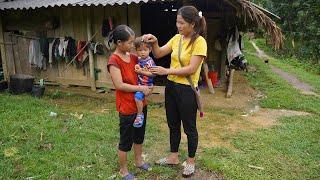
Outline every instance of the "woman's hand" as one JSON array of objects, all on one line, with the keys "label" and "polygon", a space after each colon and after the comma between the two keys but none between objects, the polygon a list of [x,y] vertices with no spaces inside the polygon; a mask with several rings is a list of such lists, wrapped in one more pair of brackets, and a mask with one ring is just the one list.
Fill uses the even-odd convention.
[{"label": "woman's hand", "polygon": [[150,68],[150,72],[157,75],[168,75],[169,73],[169,69],[159,66],[154,66]]},{"label": "woman's hand", "polygon": [[153,88],[153,86],[139,86],[143,89],[140,90],[144,93],[145,96],[149,96],[152,92]]},{"label": "woman's hand", "polygon": [[157,39],[154,35],[150,34],[146,34],[142,36],[142,41],[149,43],[153,43],[152,44],[158,41],[157,40]]}]

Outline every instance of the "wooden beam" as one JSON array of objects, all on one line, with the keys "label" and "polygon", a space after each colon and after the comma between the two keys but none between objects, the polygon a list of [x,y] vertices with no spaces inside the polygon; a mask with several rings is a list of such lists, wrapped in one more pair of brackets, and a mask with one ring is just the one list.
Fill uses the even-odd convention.
[{"label": "wooden beam", "polygon": [[[58,84],[64,85],[67,86],[73,85],[82,86],[90,87],[91,85],[90,81],[86,80],[73,79],[71,78],[58,77],[56,80]],[[111,89],[115,89],[113,84],[112,81],[96,81],[96,87],[105,87]],[[153,93],[164,94],[164,91],[165,87],[163,86],[154,86],[153,91]]]},{"label": "wooden beam", "polygon": [[[9,80],[9,76],[8,72],[7,63],[5,47],[5,45],[1,43],[0,46],[1,55],[2,65],[4,74],[4,78],[7,82]],[[3,23],[2,14],[0,11],[0,40],[1,42],[5,42],[4,39],[3,28],[4,30]]]},{"label": "wooden beam", "polygon": [[[96,89],[95,79],[94,74],[95,73],[94,70],[94,61],[92,49],[91,51],[89,47],[88,52],[89,50],[89,56],[90,78],[91,86],[91,90],[95,91]],[[90,41],[92,36],[92,31],[91,14],[91,7],[88,7],[87,10],[87,37],[88,41]]]}]

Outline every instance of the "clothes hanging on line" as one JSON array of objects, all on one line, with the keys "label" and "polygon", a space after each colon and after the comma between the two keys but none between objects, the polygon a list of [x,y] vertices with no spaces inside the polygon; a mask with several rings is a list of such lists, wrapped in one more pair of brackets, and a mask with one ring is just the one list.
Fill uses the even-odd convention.
[{"label": "clothes hanging on line", "polygon": [[87,47],[81,52],[80,52],[86,44],[86,41],[78,41],[77,46],[77,54],[80,53],[77,57],[77,61],[80,63],[83,63],[86,59],[88,56]]},{"label": "clothes hanging on line", "polygon": [[[103,44],[98,42],[92,42],[88,44],[90,45],[86,47],[87,41],[77,41],[71,37],[61,37],[59,38],[40,38],[37,40],[31,40],[29,47],[29,61],[32,66],[37,67],[42,69],[46,69],[46,63],[50,64],[51,69],[54,62],[64,61],[68,62],[72,60],[78,53],[80,53],[77,57],[75,63],[79,69],[84,66],[83,65],[89,57],[88,49],[92,50],[94,54],[103,55],[105,48]],[[83,47],[85,47],[84,50],[82,52]]]},{"label": "clothes hanging on line", "polygon": [[43,62],[44,60],[43,54],[42,54],[39,40],[30,40],[29,49],[29,62],[32,68],[33,67],[39,68],[41,69],[45,67]]},{"label": "clothes hanging on line", "polygon": [[231,62],[231,61],[237,57],[243,54],[241,53],[243,52],[241,52],[238,40],[239,40],[239,32],[237,27],[235,27],[235,28],[232,32],[231,30],[231,34],[229,38],[227,50],[227,58],[229,66]]},{"label": "clothes hanging on line", "polygon": [[74,39],[70,37],[66,37],[65,42],[67,39],[68,43],[67,46],[65,50],[65,57],[66,61],[70,61],[75,57],[77,53],[76,44],[76,40],[74,40]]},{"label": "clothes hanging on line", "polygon": [[48,57],[49,60],[50,68],[52,68],[53,58],[53,48],[56,41],[56,39],[53,39],[52,42],[49,43],[49,48],[48,46],[49,50],[48,49],[49,59]]}]

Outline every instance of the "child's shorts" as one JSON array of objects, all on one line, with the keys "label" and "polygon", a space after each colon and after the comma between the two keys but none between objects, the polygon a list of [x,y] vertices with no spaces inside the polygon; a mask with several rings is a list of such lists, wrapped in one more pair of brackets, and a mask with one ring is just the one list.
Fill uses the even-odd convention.
[{"label": "child's shorts", "polygon": [[143,144],[144,140],[146,123],[147,117],[147,107],[146,105],[143,109],[144,117],[144,121],[143,126],[139,128],[135,128],[133,127],[133,123],[135,119],[137,114],[127,115],[123,115],[119,113],[119,117],[120,121],[119,125],[120,131],[120,139],[118,149],[122,151],[127,152],[131,150],[133,143],[138,144]]}]

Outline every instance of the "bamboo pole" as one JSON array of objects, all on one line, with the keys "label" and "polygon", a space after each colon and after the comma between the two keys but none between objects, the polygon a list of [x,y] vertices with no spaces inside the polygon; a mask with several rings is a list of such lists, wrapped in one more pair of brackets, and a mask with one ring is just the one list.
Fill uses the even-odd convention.
[{"label": "bamboo pole", "polygon": [[[90,74],[91,90],[94,91],[96,90],[95,78],[94,73],[95,73],[94,70],[94,59],[92,50],[89,48],[88,47],[89,57],[89,62]],[[91,27],[92,29],[91,16],[91,10],[90,12],[91,8],[89,6],[87,9],[87,33],[88,41],[90,41],[92,36],[92,31]]]},{"label": "bamboo pole", "polygon": [[[8,69],[7,64],[6,53],[5,48],[5,44],[1,43],[0,46],[1,56],[2,64],[4,75],[4,80],[8,81],[9,79]],[[3,31],[4,27],[3,29],[2,13],[0,11],[0,41],[3,42],[4,42],[4,36]]]}]

